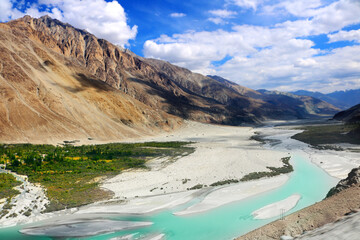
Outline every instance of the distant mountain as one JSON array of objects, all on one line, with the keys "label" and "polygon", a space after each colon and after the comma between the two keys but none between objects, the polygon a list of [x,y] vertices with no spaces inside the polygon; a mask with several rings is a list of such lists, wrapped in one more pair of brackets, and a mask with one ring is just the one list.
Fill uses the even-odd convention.
[{"label": "distant mountain", "polygon": [[291,93],[296,94],[294,95],[309,96],[314,97],[322,100],[332,104],[333,105],[341,109],[345,109],[350,108],[350,107],[360,103],[360,89],[354,89],[356,90],[338,91],[327,94],[325,94],[318,92],[314,92],[303,90],[299,90]]},{"label": "distant mountain", "polygon": [[340,109],[324,101],[314,97],[308,96],[301,96],[290,93],[277,91],[270,91],[261,89],[257,91],[262,93],[262,100],[268,102],[286,109],[292,109],[297,116],[303,116],[307,114],[314,115],[330,115],[340,110]]}]

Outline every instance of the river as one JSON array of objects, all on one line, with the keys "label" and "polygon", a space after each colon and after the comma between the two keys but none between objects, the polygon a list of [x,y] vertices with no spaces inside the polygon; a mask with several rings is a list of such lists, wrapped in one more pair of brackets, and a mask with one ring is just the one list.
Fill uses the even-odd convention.
[{"label": "river", "polygon": [[[115,220],[138,221],[153,222],[151,226],[133,230],[122,231],[85,238],[80,238],[93,240],[108,239],[123,239],[121,236],[133,235],[131,239],[159,239],[153,236],[163,235],[164,239],[179,240],[198,240],[205,239],[209,240],[232,239],[275,220],[280,217],[263,220],[255,220],[250,213],[267,205],[284,199],[294,194],[300,194],[301,198],[295,207],[285,214],[289,214],[322,200],[331,187],[335,186],[338,180],[330,176],[324,171],[309,160],[309,156],[303,149],[308,147],[306,145],[295,140],[290,139],[291,133],[279,131],[278,135],[274,134],[271,138],[283,141],[279,144],[268,147],[283,151],[290,154],[292,158],[290,162],[294,167],[294,171],[289,176],[289,180],[279,188],[236,202],[222,206],[204,213],[196,214],[188,216],[176,216],[172,214],[193,204],[200,200],[196,199],[187,204],[148,215],[128,216],[112,216],[111,219]],[[39,237],[23,235],[17,231],[21,229],[25,226],[18,226],[10,228],[0,229],[0,239],[10,240],[21,239],[27,240],[40,239],[52,239],[48,237]],[[263,133],[272,129],[262,129]],[[68,238],[71,239],[81,239],[79,238]]]}]

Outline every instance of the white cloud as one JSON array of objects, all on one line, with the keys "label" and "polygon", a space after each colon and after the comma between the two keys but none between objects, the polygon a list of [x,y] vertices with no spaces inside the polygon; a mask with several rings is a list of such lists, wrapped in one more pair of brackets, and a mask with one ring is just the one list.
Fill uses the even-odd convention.
[{"label": "white cloud", "polygon": [[184,17],[187,15],[184,13],[171,13],[170,16],[174,18],[179,18]]},{"label": "white cloud", "polygon": [[219,9],[215,10],[210,10],[209,13],[217,17],[224,18],[230,18],[237,14],[235,11],[231,11],[224,9]]},{"label": "white cloud", "polygon": [[315,16],[318,9],[322,4],[321,0],[291,0],[289,1],[282,1],[278,3],[277,4],[264,6],[263,11],[268,14],[276,14],[276,15],[280,13],[285,14],[289,13],[295,16],[304,17]]},{"label": "white cloud", "polygon": [[256,10],[258,5],[260,4],[260,0],[229,0],[229,1],[238,6],[243,8]]},{"label": "white cloud", "polygon": [[216,24],[219,24],[217,25],[228,23],[221,18],[217,17],[215,18],[208,18],[208,21],[210,21]]},{"label": "white cloud", "polygon": [[12,0],[0,0],[0,20],[1,22],[10,20],[22,16],[22,13],[19,11],[15,9],[13,9],[13,5],[11,1]]},{"label": "white cloud", "polygon": [[219,25],[222,24],[227,24],[228,22],[223,19],[232,18],[238,13],[224,9],[218,9],[216,10],[210,10],[209,13],[214,16],[207,19],[207,20]]},{"label": "white cloud", "polygon": [[[271,26],[238,25],[233,27],[231,31],[218,30],[214,31],[190,32],[168,36],[164,35],[157,39],[147,41],[144,45],[144,53],[146,57],[160,58],[201,73],[212,71],[219,75],[243,85],[257,89],[263,87],[290,90],[302,88],[324,91],[336,90],[349,88],[349,86],[360,87],[360,46],[352,46],[326,51],[314,48],[316,43],[304,38],[312,35],[329,34],[330,41],[344,39],[357,41],[360,30],[345,32],[340,30],[345,26],[360,23],[360,2],[356,0],[342,0],[323,6],[317,1],[308,2],[308,6],[299,4],[299,12],[295,11],[296,7],[287,6],[295,15],[300,15],[303,8],[304,15],[312,15],[308,18],[301,17],[297,20],[287,21]],[[227,55],[233,58],[220,66],[214,67],[211,62],[223,60]],[[337,31],[341,32],[335,34],[330,34]]]},{"label": "white cloud", "polygon": [[336,33],[327,35],[329,39],[329,43],[331,43],[341,41],[353,41],[359,43],[360,43],[360,29],[356,30],[346,31],[340,31]]},{"label": "white cloud", "polygon": [[[40,12],[36,3],[26,9],[25,13],[34,17],[39,17],[47,14],[52,17],[68,23],[78,28],[85,29],[98,37],[106,39],[114,43],[122,46],[127,45],[130,39],[135,39],[137,32],[137,26],[130,27],[127,23],[127,18],[123,7],[116,1],[108,2],[104,0],[52,0],[54,1],[39,0],[38,3],[46,5],[48,7],[47,11]],[[0,14],[0,20],[4,21],[25,15],[14,8],[10,0],[0,0],[1,13]]]}]

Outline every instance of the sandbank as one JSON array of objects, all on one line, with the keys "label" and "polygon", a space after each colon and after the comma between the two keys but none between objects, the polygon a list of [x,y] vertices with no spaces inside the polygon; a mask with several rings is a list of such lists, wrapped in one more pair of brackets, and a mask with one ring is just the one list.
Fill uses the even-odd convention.
[{"label": "sandbank", "polygon": [[174,213],[174,215],[188,215],[207,211],[226,204],[244,199],[258,194],[267,191],[277,188],[283,184],[288,180],[288,175],[281,175],[275,177],[263,179],[255,181],[243,182],[225,187],[220,188],[215,190],[210,193],[200,202],[191,206],[184,210]]},{"label": "sandbank", "polygon": [[81,221],[65,221],[52,225],[46,225],[44,226],[27,228],[20,230],[20,232],[27,235],[42,236],[54,237],[58,238],[77,237],[85,237],[90,236],[123,230],[149,226],[153,224],[150,222],[120,221],[110,220],[104,219],[88,219]]},{"label": "sandbank", "polygon": [[[240,179],[245,175],[251,172],[260,171],[270,171],[265,167],[269,166],[278,167],[282,166],[281,158],[289,155],[287,152],[267,149],[263,147],[260,143],[249,139],[254,133],[254,129],[250,127],[234,127],[205,124],[194,122],[187,122],[187,124],[170,134],[161,136],[143,139],[147,141],[190,141],[197,142],[191,145],[195,148],[195,152],[187,156],[180,157],[174,162],[168,165],[166,164],[162,167],[157,167],[150,170],[138,170],[125,172],[103,183],[102,187],[106,188],[114,192],[116,198],[123,199],[185,191],[197,185],[209,186],[211,184],[220,181],[232,179]],[[147,166],[159,165],[161,161],[166,162],[167,158],[151,160]],[[154,160],[157,164],[152,164]]]},{"label": "sandbank", "polygon": [[298,202],[301,198],[301,196],[297,194],[294,194],[282,200],[265,206],[253,212],[252,214],[254,217],[254,219],[267,219],[279,216],[287,212],[296,206]]}]

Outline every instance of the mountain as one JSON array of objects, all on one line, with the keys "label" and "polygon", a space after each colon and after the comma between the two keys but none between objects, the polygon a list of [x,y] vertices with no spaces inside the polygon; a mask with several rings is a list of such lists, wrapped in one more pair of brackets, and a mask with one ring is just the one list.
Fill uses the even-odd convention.
[{"label": "mountain", "polygon": [[287,109],[291,109],[298,118],[302,118],[302,116],[321,115],[330,115],[340,110],[332,105],[322,100],[309,96],[301,96],[289,93],[277,91],[270,91],[261,89],[263,90],[258,90],[258,92],[262,93],[261,99],[265,101],[284,108]]},{"label": "mountain", "polygon": [[329,103],[341,109],[345,109],[350,108],[350,107],[360,103],[360,89],[353,89],[355,90],[339,91],[333,92],[328,94],[324,94],[319,92],[314,92],[303,90],[299,90],[291,93],[296,94],[294,95],[309,96],[314,97],[320,99]]},{"label": "mountain", "polygon": [[[274,91],[260,90],[256,91],[239,85],[235,83],[218,76],[208,76],[210,77],[235,91],[241,95],[262,101],[267,108],[263,108],[263,114],[272,119],[291,119],[295,117],[299,119],[308,118],[315,117],[313,116],[329,115],[333,114],[339,110],[339,109],[326,102],[312,97],[298,96],[296,95],[278,91]],[[271,109],[268,111],[266,110]]]},{"label": "mountain", "polygon": [[321,101],[313,105],[314,109],[307,107],[301,98],[297,98],[296,107],[271,98],[269,94],[260,93],[220,78],[204,76],[160,60],[139,57],[130,51],[112,44],[104,39],[99,39],[84,30],[78,29],[47,16],[36,18],[26,17],[0,24],[0,78],[1,84],[0,107],[0,140],[5,141],[13,141],[21,139],[25,141],[39,141],[46,139],[82,138],[117,139],[141,135],[177,127],[184,118],[204,122],[236,125],[244,123],[256,123],[268,119],[289,119],[310,117],[337,111],[334,107]]},{"label": "mountain", "polygon": [[345,134],[352,138],[360,140],[360,104],[357,105],[352,107],[351,108],[344,111],[338,113],[334,115],[333,119],[345,122],[345,123],[353,126],[353,129],[347,133]]},{"label": "mountain", "polygon": [[357,105],[352,107],[351,108],[341,112],[337,113],[333,118],[336,120],[343,121],[347,123],[360,123],[360,104]]},{"label": "mountain", "polygon": [[[63,48],[59,47],[60,42],[54,39],[52,35],[47,35],[45,31],[38,31],[33,28],[33,19],[26,17],[20,20],[0,24],[0,141],[5,142],[40,142],[57,143],[61,140],[87,139],[104,140],[111,140],[122,139],[174,128],[181,124],[181,119],[163,112],[153,109],[101,80],[95,76],[79,61],[69,56],[71,52],[79,54],[82,49],[67,49],[72,40],[62,42]],[[81,33],[68,26],[61,24],[62,27],[70,28],[68,36]],[[94,58],[98,56],[91,55],[87,58]],[[97,62],[97,64],[106,64]]]}]

